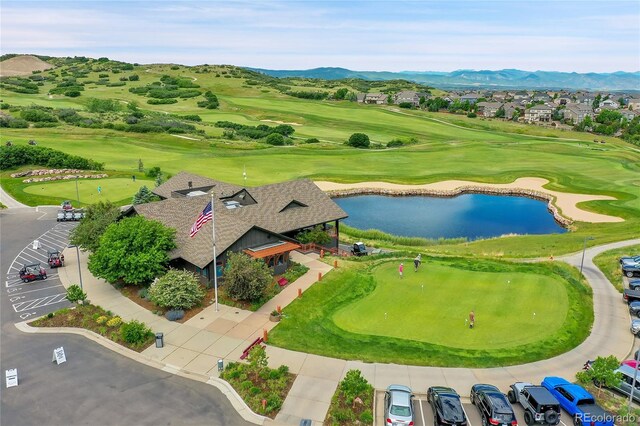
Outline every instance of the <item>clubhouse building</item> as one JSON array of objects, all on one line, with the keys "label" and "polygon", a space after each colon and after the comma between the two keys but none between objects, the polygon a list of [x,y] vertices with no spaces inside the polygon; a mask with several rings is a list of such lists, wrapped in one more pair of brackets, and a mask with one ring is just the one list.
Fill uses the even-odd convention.
[{"label": "clubhouse building", "polygon": [[213,281],[213,248],[212,221],[206,222],[194,237],[190,237],[191,227],[213,196],[213,205],[215,221],[216,265],[219,278],[223,274],[229,252],[243,252],[255,259],[263,259],[276,275],[282,273],[288,268],[290,252],[302,247],[294,237],[299,233],[319,225],[333,234],[332,244],[337,248],[339,236],[339,221],[347,217],[346,213],[310,180],[305,179],[254,187],[243,187],[184,172],[181,172],[153,190],[162,200],[133,206],[134,212],[148,219],[156,220],[176,230],[176,248],[170,254],[171,266],[196,272],[204,282]]}]

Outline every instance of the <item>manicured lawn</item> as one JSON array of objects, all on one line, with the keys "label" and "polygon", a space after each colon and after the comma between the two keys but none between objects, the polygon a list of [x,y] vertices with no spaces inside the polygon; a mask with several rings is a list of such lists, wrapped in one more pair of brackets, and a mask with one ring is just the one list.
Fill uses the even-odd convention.
[{"label": "manicured lawn", "polygon": [[[353,333],[394,337],[460,348],[481,349],[507,348],[537,341],[546,333],[555,333],[561,328],[568,309],[567,293],[561,280],[553,276],[524,272],[479,272],[436,263],[423,265],[418,272],[414,272],[413,265],[405,263],[406,268],[403,280],[398,277],[398,262],[388,262],[372,270],[377,285],[374,291],[365,297],[337,311],[331,318],[336,326]],[[467,325],[470,310],[475,311],[476,319],[475,328],[471,331]]]},{"label": "manicured lawn", "polygon": [[[153,181],[148,181],[136,179],[135,183],[131,178],[105,178],[103,179],[82,179],[78,180],[78,190],[81,204],[84,205],[96,203],[99,201],[111,201],[117,204],[130,204],[132,195],[136,193],[144,184],[152,190],[154,186]],[[67,181],[43,182],[29,185],[24,188],[24,192],[28,194],[37,195],[53,196],[64,199],[70,200],[77,205],[76,184],[75,180],[65,180]],[[101,186],[101,194],[98,193],[98,186]]]},{"label": "manicured lawn", "polygon": [[[18,145],[34,138],[40,145],[103,162],[111,177],[126,178],[137,171],[138,160],[142,159],[146,168],[160,166],[165,172],[174,174],[183,170],[238,184],[243,184],[243,171],[246,167],[248,185],[253,186],[299,178],[330,180],[339,182],[384,181],[399,183],[427,183],[450,179],[505,183],[526,175],[549,179],[548,189],[559,191],[611,195],[617,200],[587,202],[580,206],[586,210],[623,217],[625,223],[599,224],[576,223],[572,232],[561,235],[503,238],[463,244],[446,244],[426,249],[437,253],[515,257],[533,257],[555,255],[581,250],[584,236],[597,237],[588,244],[601,244],[640,236],[640,198],[637,194],[640,156],[637,148],[618,139],[597,136],[607,144],[593,144],[594,135],[493,120],[473,119],[458,115],[401,110],[393,106],[360,105],[352,102],[310,101],[289,97],[263,85],[249,86],[243,78],[214,77],[224,68],[212,67],[213,73],[197,74],[191,69],[172,70],[169,65],[135,67],[140,80],[119,88],[89,84],[78,98],[46,95],[54,84],[46,81],[39,94],[31,95],[5,92],[3,100],[13,106],[36,104],[56,108],[77,108],[83,113],[89,98],[116,99],[124,103],[134,101],[145,111],[200,115],[203,121],[196,126],[213,139],[197,136],[198,140],[189,140],[166,134],[143,134],[60,125],[54,128],[3,129],[2,142],[9,139]],[[147,105],[146,98],[129,92],[129,88],[142,86],[157,80],[164,74],[195,78],[203,91],[210,90],[220,98],[220,110],[197,108],[198,98],[185,99],[171,105]],[[267,120],[297,123],[294,136],[297,145],[289,147],[268,147],[260,142],[219,139],[222,131],[212,125],[219,120],[255,125]],[[75,199],[75,185],[39,184],[29,188],[15,183],[3,173],[3,187],[20,201],[30,205],[49,203],[62,199]],[[361,150],[344,147],[343,142],[354,132],[366,132],[374,142],[384,144],[397,137],[416,138],[419,143],[401,149]],[[127,204],[137,188],[132,185],[120,187],[116,197],[113,189],[103,185],[103,198],[109,197],[118,203]],[[95,201],[95,188],[88,186],[82,202]],[[307,145],[299,142],[311,136],[320,139],[322,143]],[[85,78],[96,82],[99,73],[93,71]],[[117,81],[121,74],[109,76],[111,82]]]},{"label": "manicured lawn", "polygon": [[[588,334],[593,320],[591,290],[580,281],[576,271],[564,265],[552,263],[530,264],[438,258],[424,258],[423,269],[416,274],[405,258],[405,277],[401,282],[397,274],[398,259],[387,261],[341,262],[343,266],[306,291],[303,297],[285,308],[283,319],[270,335],[269,344],[295,350],[346,359],[419,365],[485,367],[525,363],[548,358],[567,351],[582,342]],[[464,324],[472,308],[476,314],[476,327],[472,331]]]},{"label": "manicured lawn", "polygon": [[619,261],[620,257],[625,256],[634,256],[640,254],[640,245],[634,245],[608,251],[607,251],[600,254],[594,258],[594,262],[599,269],[605,274],[607,278],[618,291],[622,293],[623,291],[623,277]]}]

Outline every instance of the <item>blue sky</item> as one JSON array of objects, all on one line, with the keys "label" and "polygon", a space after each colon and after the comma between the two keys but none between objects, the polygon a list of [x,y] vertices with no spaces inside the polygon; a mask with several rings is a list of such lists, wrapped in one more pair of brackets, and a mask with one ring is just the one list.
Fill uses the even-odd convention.
[{"label": "blue sky", "polygon": [[0,7],[0,52],[5,53],[31,53],[56,56],[106,56],[114,59],[138,63],[225,64],[276,69],[304,69],[325,66],[345,67],[356,70],[423,71],[450,71],[458,69],[498,69],[509,68],[585,72],[640,71],[640,0],[610,1],[583,0],[579,1],[466,0],[432,1],[200,1],[82,1],[74,2],[44,1],[36,2],[3,0]]}]

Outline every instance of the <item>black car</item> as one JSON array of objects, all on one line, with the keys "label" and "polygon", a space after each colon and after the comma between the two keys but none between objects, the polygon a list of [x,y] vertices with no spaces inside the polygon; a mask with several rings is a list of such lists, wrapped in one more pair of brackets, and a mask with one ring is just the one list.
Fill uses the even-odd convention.
[{"label": "black car", "polygon": [[640,318],[640,301],[634,301],[630,303],[629,304],[629,311],[632,316],[634,315]]},{"label": "black car", "polygon": [[633,279],[629,280],[629,289],[636,290],[640,290],[640,279]]},{"label": "black car", "polygon": [[477,407],[481,417],[483,426],[487,426],[490,424],[494,426],[517,426],[517,421],[513,409],[506,396],[495,386],[487,384],[476,384],[472,386],[470,394],[471,403]]},{"label": "black car", "polygon": [[460,401],[460,397],[453,388],[434,386],[427,389],[427,399],[431,406],[434,414],[434,426],[467,426],[467,420]]}]

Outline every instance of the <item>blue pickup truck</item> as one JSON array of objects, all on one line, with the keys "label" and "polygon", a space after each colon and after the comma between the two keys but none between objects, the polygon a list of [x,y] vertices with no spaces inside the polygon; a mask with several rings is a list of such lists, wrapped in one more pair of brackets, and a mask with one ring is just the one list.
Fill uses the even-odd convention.
[{"label": "blue pickup truck", "polygon": [[545,377],[541,384],[551,392],[556,397],[562,408],[572,416],[575,426],[614,426],[614,420],[613,415],[607,412],[597,405],[592,395],[579,385],[573,384],[562,378],[558,377]]}]

